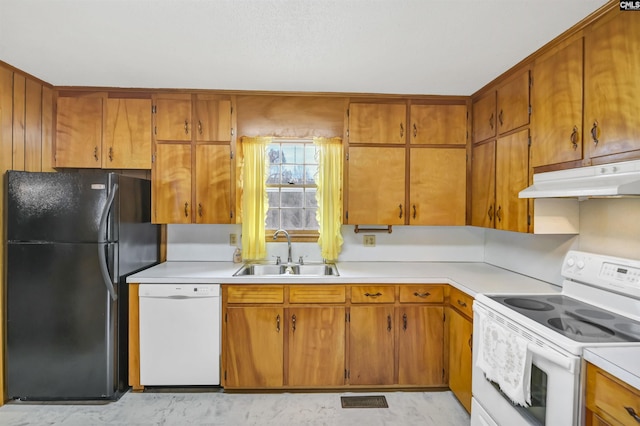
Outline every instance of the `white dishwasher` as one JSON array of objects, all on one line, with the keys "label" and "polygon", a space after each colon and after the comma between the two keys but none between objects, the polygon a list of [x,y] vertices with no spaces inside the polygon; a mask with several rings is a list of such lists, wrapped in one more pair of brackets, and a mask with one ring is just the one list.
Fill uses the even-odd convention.
[{"label": "white dishwasher", "polygon": [[140,383],[144,386],[167,386],[220,385],[220,357],[221,301],[219,284],[139,284],[140,372]]}]

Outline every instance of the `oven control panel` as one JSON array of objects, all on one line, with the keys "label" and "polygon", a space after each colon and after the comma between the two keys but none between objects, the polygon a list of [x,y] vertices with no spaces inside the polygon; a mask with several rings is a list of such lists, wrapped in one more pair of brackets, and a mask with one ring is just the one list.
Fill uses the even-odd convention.
[{"label": "oven control panel", "polygon": [[627,294],[635,297],[640,298],[640,261],[631,259],[619,258],[572,250],[567,253],[562,269],[562,275],[575,281]]}]

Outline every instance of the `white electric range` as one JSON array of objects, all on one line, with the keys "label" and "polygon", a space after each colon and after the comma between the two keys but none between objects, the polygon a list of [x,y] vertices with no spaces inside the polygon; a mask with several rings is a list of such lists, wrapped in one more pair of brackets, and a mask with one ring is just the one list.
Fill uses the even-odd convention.
[{"label": "white electric range", "polygon": [[[581,381],[583,374],[582,354],[585,347],[640,345],[640,261],[569,250],[562,265],[563,286],[560,294],[513,295],[477,295],[474,304],[474,340],[471,425],[533,425],[564,426],[581,424],[583,415]],[[508,346],[517,341],[520,347],[525,346],[526,360],[521,349],[519,360],[528,367],[523,376],[523,382],[528,390],[524,392],[531,399],[517,404],[502,391],[496,380],[488,380],[485,373],[478,365],[479,352],[484,350],[491,338],[498,339]],[[513,380],[513,377],[500,376],[500,380]],[[503,383],[505,390],[509,383]]]}]

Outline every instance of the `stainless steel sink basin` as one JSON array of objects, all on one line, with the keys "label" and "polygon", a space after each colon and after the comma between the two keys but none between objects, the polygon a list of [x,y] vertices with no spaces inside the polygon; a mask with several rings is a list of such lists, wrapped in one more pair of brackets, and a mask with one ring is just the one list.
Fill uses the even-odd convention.
[{"label": "stainless steel sink basin", "polygon": [[339,276],[337,268],[335,264],[324,263],[320,264],[266,264],[250,263],[244,265],[237,271],[232,276],[286,276],[309,277],[334,276]]}]

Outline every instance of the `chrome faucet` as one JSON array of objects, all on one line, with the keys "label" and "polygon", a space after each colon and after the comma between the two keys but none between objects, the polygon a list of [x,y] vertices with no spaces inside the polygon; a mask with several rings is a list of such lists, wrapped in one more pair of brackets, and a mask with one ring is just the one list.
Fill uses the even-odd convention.
[{"label": "chrome faucet", "polygon": [[276,230],[273,236],[273,239],[276,240],[279,234],[282,233],[284,234],[287,240],[288,248],[288,257],[287,262],[288,264],[292,264],[292,256],[291,241],[289,233],[285,230],[283,229],[279,229],[277,230]]}]

